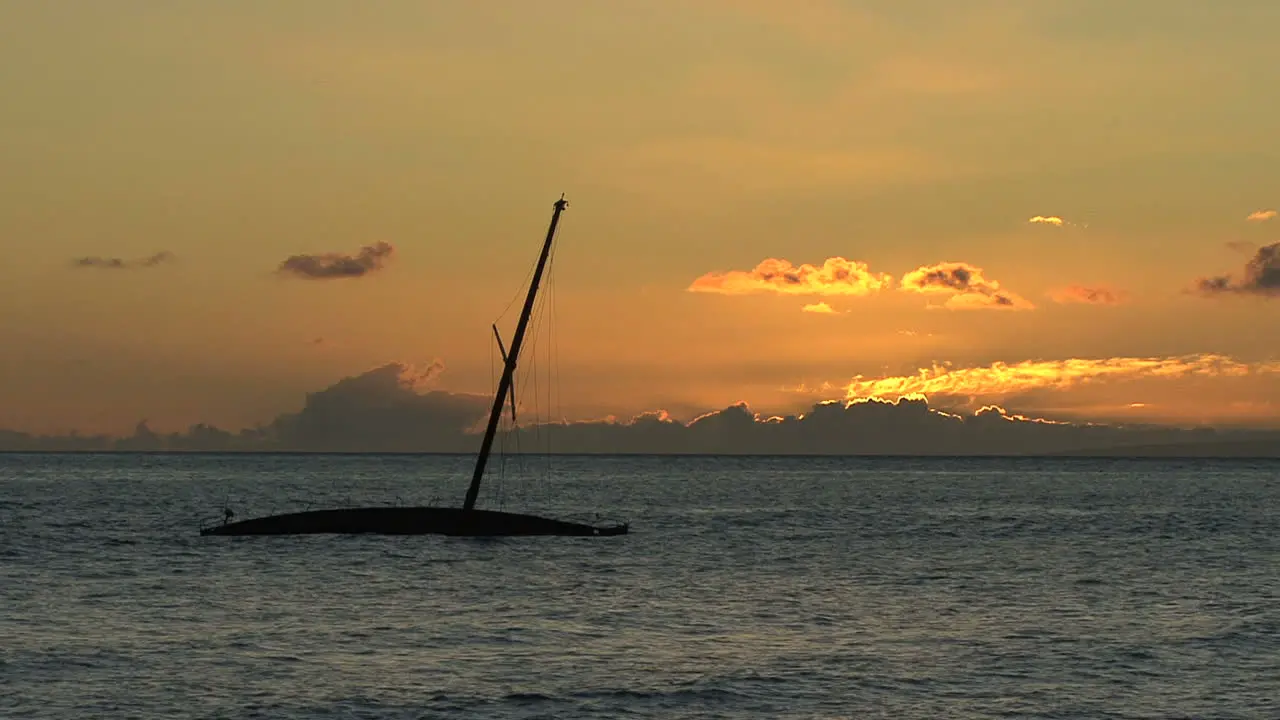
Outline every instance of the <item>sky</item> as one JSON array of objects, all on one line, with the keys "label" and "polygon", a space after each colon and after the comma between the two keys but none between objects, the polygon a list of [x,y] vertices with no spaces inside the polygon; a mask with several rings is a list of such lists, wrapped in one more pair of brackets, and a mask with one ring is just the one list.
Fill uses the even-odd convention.
[{"label": "sky", "polygon": [[121,1],[110,3],[3,3],[0,15],[0,428],[37,433],[131,433],[142,418],[154,429],[255,427],[307,407],[309,395],[394,366],[402,389],[417,393],[489,394],[496,352],[490,323],[511,338],[512,310],[561,192],[571,201],[558,235],[547,360],[557,389],[545,415],[579,421],[663,411],[683,421],[745,402],[761,419],[832,401],[924,395],[932,406],[976,411],[991,404],[1036,417],[1082,422],[1280,427],[1280,125],[1278,5],[1270,0],[990,1],[725,0],[268,2]]}]

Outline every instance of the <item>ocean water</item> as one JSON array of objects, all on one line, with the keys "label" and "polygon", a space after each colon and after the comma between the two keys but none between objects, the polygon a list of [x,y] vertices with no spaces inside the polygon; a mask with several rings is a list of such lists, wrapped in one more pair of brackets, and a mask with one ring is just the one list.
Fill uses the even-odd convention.
[{"label": "ocean water", "polygon": [[1280,718],[1280,463],[1273,461],[578,457],[509,464],[486,487],[483,505],[570,517],[609,516],[631,521],[632,534],[614,538],[453,539],[429,536],[199,537],[196,525],[229,503],[240,516],[347,503],[461,503],[472,459],[444,456],[194,455],[0,455],[0,718]]}]

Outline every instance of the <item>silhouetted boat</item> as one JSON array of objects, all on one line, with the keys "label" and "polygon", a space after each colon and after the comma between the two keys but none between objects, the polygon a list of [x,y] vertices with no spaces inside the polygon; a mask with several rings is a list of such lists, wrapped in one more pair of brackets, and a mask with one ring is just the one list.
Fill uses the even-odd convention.
[{"label": "silhouetted boat", "polygon": [[200,527],[200,535],[279,535],[332,533],[349,534],[366,533],[389,534],[439,534],[457,536],[509,536],[542,535],[573,536],[610,536],[627,534],[629,527],[626,523],[601,526],[521,514],[475,508],[480,486],[505,403],[509,400],[514,419],[516,402],[513,390],[514,374],[540,282],[550,254],[560,216],[567,204],[563,197],[555,203],[550,224],[515,332],[509,354],[503,346],[495,324],[494,330],[504,364],[470,485],[461,508],[422,506],[418,507],[382,506],[314,510],[233,521],[234,513],[226,509],[221,524]]}]

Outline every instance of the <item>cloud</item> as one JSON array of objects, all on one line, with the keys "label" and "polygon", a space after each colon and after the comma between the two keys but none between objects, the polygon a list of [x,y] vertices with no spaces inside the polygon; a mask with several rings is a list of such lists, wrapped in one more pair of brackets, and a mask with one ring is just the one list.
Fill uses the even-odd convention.
[{"label": "cloud", "polygon": [[1246,263],[1241,279],[1237,280],[1231,274],[1198,278],[1195,282],[1194,291],[1207,296],[1227,294],[1247,294],[1268,297],[1280,297],[1280,243],[1274,243],[1257,249],[1255,255]]},{"label": "cloud", "polygon": [[710,272],[696,279],[689,287],[688,291],[729,294],[741,294],[765,292],[801,295],[851,295],[860,296],[881,290],[893,282],[889,274],[871,272],[866,263],[847,260],[840,256],[826,259],[821,267],[805,264],[795,267],[788,260],[767,258],[750,271]]},{"label": "cloud", "polygon": [[1000,397],[1036,390],[1064,390],[1084,383],[1137,378],[1179,378],[1191,376],[1233,377],[1280,372],[1280,364],[1248,365],[1223,355],[1202,354],[1174,357],[1123,357],[1096,359],[1030,360],[1017,363],[995,363],[987,367],[955,368],[945,363],[918,370],[916,374],[868,379],[858,375],[846,386],[846,397],[850,399],[873,397],[940,396]]},{"label": "cloud", "polygon": [[445,368],[440,361],[423,366],[397,362],[389,363],[357,375],[344,378],[320,391],[307,394],[302,410],[279,416],[267,429],[273,443],[283,449],[319,451],[445,451],[462,449],[470,444],[469,431],[486,416],[492,398],[488,396],[429,389]]},{"label": "cloud", "polygon": [[1034,309],[1034,304],[1015,294],[1001,288],[999,282],[984,278],[982,269],[962,262],[944,262],[929,266],[923,266],[902,276],[900,290],[924,293],[946,293],[951,295],[944,306],[953,309]]},{"label": "cloud", "polygon": [[1071,285],[1063,288],[1053,290],[1049,292],[1049,297],[1056,302],[1065,304],[1072,303],[1112,305],[1124,302],[1127,298],[1127,292],[1102,286],[1089,286]]},{"label": "cloud", "polygon": [[1253,212],[1246,217],[1246,221],[1259,222],[1264,222],[1273,219],[1278,215],[1276,210],[1267,209]]},{"label": "cloud", "polygon": [[127,260],[116,257],[107,258],[96,256],[90,256],[78,258],[72,261],[72,266],[79,267],[122,270],[155,267],[175,260],[175,256],[167,251],[160,251],[150,256],[133,260]]},{"label": "cloud", "polygon": [[803,312],[819,314],[835,314],[838,312],[825,302],[819,302],[817,303],[805,305],[801,308]]},{"label": "cloud", "polygon": [[1062,217],[1054,216],[1043,216],[1037,215],[1029,218],[1028,222],[1034,224],[1044,224],[1056,227],[1062,227],[1065,222]]},{"label": "cloud", "polygon": [[394,254],[394,247],[386,242],[379,242],[373,245],[363,247],[354,255],[338,253],[304,254],[291,256],[280,263],[277,272],[283,275],[287,274],[309,279],[327,279],[360,277],[381,269],[386,261]]}]

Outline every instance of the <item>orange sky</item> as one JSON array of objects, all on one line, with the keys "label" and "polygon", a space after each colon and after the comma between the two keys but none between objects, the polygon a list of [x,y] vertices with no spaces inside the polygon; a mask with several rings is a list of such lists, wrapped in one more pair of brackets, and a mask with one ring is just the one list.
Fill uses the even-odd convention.
[{"label": "orange sky", "polygon": [[[1280,425],[1280,250],[1280,163],[1277,26],[1280,5],[1266,0],[1214,4],[1187,0],[887,1],[562,0],[490,2],[122,3],[9,3],[0,8],[0,316],[0,428],[126,432],[142,417],[161,429],[205,421],[236,429],[299,407],[306,393],[391,361],[444,364],[439,387],[488,392],[493,323],[524,279],[558,193],[569,195],[554,279],[560,400],[566,415],[586,418],[664,408],[684,418],[744,399],[764,413],[800,409],[819,399],[919,391],[970,407],[997,400],[1029,412],[1095,419]],[[308,278],[276,272],[290,256],[352,255],[344,277]],[[326,258],[291,264],[314,272]]]}]

